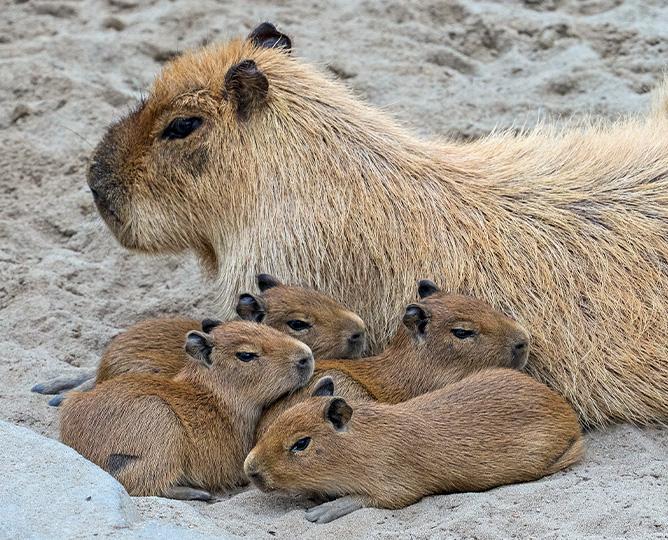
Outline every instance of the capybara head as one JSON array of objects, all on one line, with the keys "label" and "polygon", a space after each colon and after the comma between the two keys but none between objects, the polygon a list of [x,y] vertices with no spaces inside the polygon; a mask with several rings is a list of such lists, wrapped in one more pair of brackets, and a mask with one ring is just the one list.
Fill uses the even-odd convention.
[{"label": "capybara head", "polygon": [[314,366],[313,356],[307,345],[268,326],[246,321],[233,321],[215,324],[214,320],[207,320],[208,333],[197,331],[191,331],[186,335],[185,351],[199,366],[198,373],[207,384],[224,392],[246,397],[255,403],[263,405],[269,404],[286,394],[305,385],[313,374]]},{"label": "capybara head", "polygon": [[[256,143],[249,133],[264,134],[271,139],[270,128],[278,126],[266,113],[273,107],[280,107],[279,88],[273,84],[294,62],[290,57],[291,40],[267,22],[258,27],[246,38],[184,54],[167,64],[144,100],[130,113],[109,128],[94,153],[88,173],[88,183],[100,214],[121,244],[129,248],[152,252],[174,252],[192,248],[209,264],[215,256],[210,239],[220,229],[231,234],[250,229],[257,220],[264,219],[254,211],[253,202],[260,197],[272,197],[277,194],[259,193],[256,185],[242,185],[245,172],[252,168],[255,175],[262,174],[261,164],[249,159],[250,147]],[[267,141],[267,148],[278,146]]]},{"label": "capybara head", "polygon": [[517,322],[479,299],[467,296],[448,294],[442,291],[430,280],[421,280],[418,285],[418,294],[421,301],[407,305],[403,319],[403,323],[409,334],[414,346],[420,348],[422,356],[429,356],[436,360],[441,357],[447,361],[450,367],[459,367],[465,372],[490,367],[507,367],[521,370],[527,364],[530,342],[530,337],[527,331]]},{"label": "capybara head", "polygon": [[346,463],[350,454],[350,438],[353,434],[348,432],[348,425],[353,413],[352,407],[342,398],[333,396],[334,386],[331,378],[325,377],[318,381],[313,391],[313,397],[297,404],[280,415],[270,426],[247,457],[244,464],[244,470],[248,478],[262,491],[278,490],[295,493],[339,495],[334,489],[335,482],[339,489],[345,484]]},{"label": "capybara head", "polygon": [[256,278],[260,294],[254,295],[248,293],[240,295],[236,309],[237,313],[242,319],[261,322],[288,334],[307,344],[317,358],[349,358],[358,357],[366,350],[366,328],[361,318],[330,297],[311,288],[285,285],[274,277],[267,274],[259,274]]}]

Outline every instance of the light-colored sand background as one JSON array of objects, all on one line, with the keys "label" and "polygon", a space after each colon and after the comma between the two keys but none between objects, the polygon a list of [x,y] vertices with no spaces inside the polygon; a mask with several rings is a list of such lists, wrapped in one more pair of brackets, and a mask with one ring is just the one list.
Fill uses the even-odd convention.
[{"label": "light-colored sand background", "polygon": [[[532,125],[544,115],[568,116],[588,112],[611,118],[648,107],[648,92],[668,62],[668,8],[665,1],[598,0],[450,1],[334,1],[142,2],[138,0],[26,1],[0,2],[0,418],[53,437],[57,436],[57,411],[46,406],[46,398],[29,392],[32,383],[83,366],[93,366],[106,342],[128,324],[145,317],[176,312],[198,316],[215,314],[211,285],[200,274],[196,262],[188,257],[148,258],[123,251],[100,224],[84,181],[87,160],[106,125],[130,107],[173,51],[247,32],[258,22],[269,19],[293,36],[294,54],[325,66],[364,98],[388,110],[420,133],[475,137],[497,126]],[[508,487],[481,494],[462,494],[430,498],[402,511],[363,510],[324,527],[309,525],[302,516],[303,502],[246,490],[210,505],[135,499],[142,514],[186,524],[197,530],[263,537],[347,538],[353,536],[497,538],[668,537],[668,431],[623,426],[587,436],[589,451],[586,461],[572,470],[535,483]]]}]

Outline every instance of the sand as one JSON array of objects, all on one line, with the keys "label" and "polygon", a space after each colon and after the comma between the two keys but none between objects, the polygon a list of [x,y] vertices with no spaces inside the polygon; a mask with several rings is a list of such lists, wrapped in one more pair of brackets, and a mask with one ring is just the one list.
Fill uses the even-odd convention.
[{"label": "sand", "polygon": [[[248,32],[258,21],[271,20],[293,37],[294,54],[321,64],[352,87],[360,96],[385,109],[423,135],[444,134],[471,139],[496,127],[529,126],[546,117],[566,118],[587,113],[613,118],[648,108],[650,90],[666,67],[668,12],[667,2],[630,0],[418,1],[355,1],[143,2],[136,0],[2,2],[0,22],[0,376],[0,418],[56,438],[57,411],[46,406],[47,398],[28,392],[32,384],[53,376],[94,366],[105,343],[123,328],[144,317],[180,313],[199,317],[215,315],[214,291],[191,256],[151,258],[127,252],[115,242],[98,218],[85,182],[86,161],[108,123],[127,111],[174,51]],[[254,537],[541,538],[668,538],[668,432],[621,426],[587,435],[588,456],[580,466],[538,482],[501,488],[485,493],[432,497],[402,511],[362,510],[329,525],[315,526],[303,520],[304,501],[244,490],[210,505],[135,498],[140,514],[207,530]]]}]

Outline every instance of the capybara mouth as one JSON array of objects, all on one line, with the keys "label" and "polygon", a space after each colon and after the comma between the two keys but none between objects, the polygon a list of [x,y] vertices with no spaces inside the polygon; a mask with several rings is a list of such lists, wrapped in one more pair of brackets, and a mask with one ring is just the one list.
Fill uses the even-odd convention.
[{"label": "capybara mouth", "polygon": [[256,488],[263,492],[268,493],[276,490],[272,487],[271,487],[262,474],[257,472],[255,473],[250,473],[248,476],[249,479]]},{"label": "capybara mouth", "polygon": [[366,350],[367,346],[366,339],[362,339],[357,341],[350,342],[349,340],[347,350],[345,355],[349,358],[359,358],[363,355]]}]

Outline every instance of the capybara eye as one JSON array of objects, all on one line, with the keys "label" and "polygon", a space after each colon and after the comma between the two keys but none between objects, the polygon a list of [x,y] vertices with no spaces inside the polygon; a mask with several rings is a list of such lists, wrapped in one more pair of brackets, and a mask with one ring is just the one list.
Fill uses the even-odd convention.
[{"label": "capybara eye", "polygon": [[313,326],[309,323],[305,321],[299,320],[291,320],[287,322],[287,324],[292,330],[297,331],[303,331],[308,329],[312,327]]},{"label": "capybara eye", "polygon": [[185,138],[198,128],[200,127],[203,121],[201,117],[179,117],[172,120],[163,132],[161,138],[171,140]]},{"label": "capybara eye", "polygon": [[311,437],[304,437],[295,442],[290,449],[290,451],[294,453],[303,451],[304,450],[308,447],[311,441]]},{"label": "capybara eye", "polygon": [[471,337],[475,335],[475,331],[462,328],[454,328],[450,331],[456,338],[461,339],[465,339]]},{"label": "capybara eye", "polygon": [[236,352],[236,357],[240,360],[244,362],[248,362],[258,357],[258,354],[251,352]]}]

